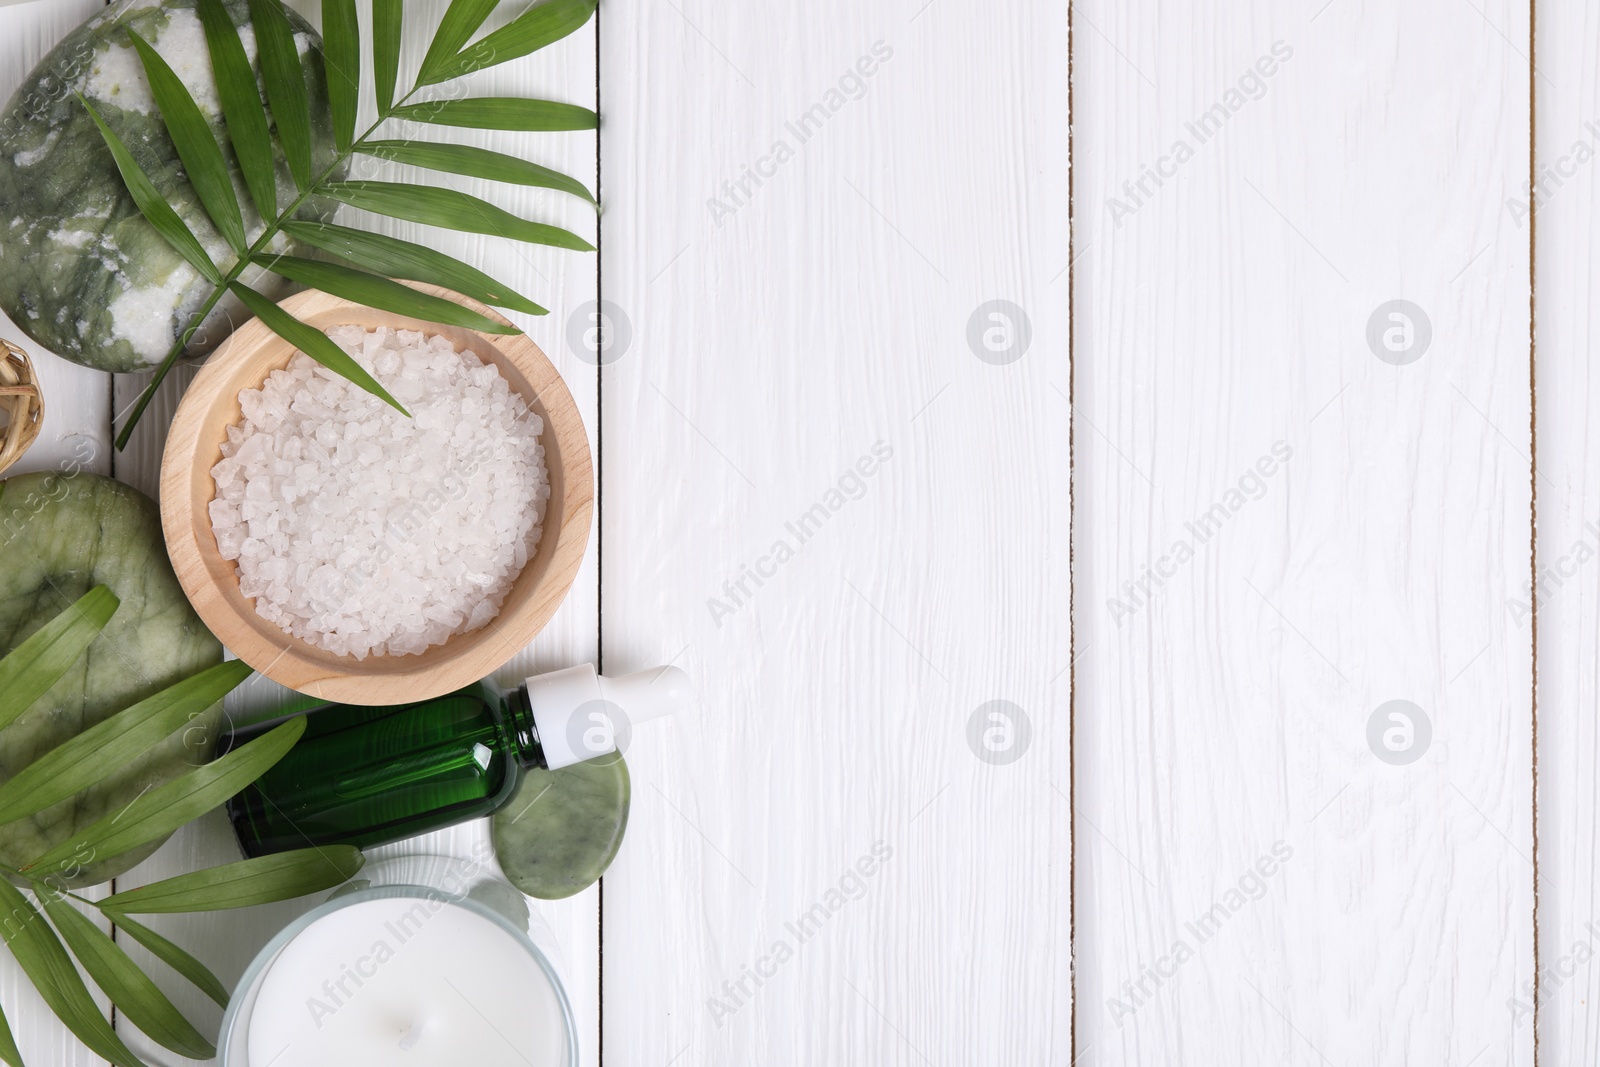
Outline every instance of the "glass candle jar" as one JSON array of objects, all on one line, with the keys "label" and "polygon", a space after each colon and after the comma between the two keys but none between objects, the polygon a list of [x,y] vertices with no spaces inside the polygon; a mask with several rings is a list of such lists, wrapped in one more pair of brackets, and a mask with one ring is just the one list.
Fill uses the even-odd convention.
[{"label": "glass candle jar", "polygon": [[352,1064],[379,1063],[418,1067],[578,1067],[578,1046],[572,1009],[555,966],[527,930],[528,912],[522,895],[495,880],[451,879],[451,869],[471,861],[409,856],[355,882],[291,924],[268,943],[247,969],[224,1017],[219,1048],[220,1067],[348,1067]]}]

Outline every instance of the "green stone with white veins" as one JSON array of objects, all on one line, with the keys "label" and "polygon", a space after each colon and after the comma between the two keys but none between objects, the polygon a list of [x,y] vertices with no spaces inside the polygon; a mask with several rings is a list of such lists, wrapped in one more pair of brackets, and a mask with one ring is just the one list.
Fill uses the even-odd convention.
[{"label": "green stone with white veins", "polygon": [[[117,712],[222,660],[222,647],[191,608],[168,562],[155,503],[129,486],[97,475],[80,472],[20,475],[0,483],[0,656],[13,648],[95,586],[104,583],[121,601],[109,623],[70,670],[19,718],[0,732],[0,783],[53,748]],[[146,790],[175,778],[209,759],[220,714],[220,703],[148,753],[127,760],[105,781],[26,819],[0,826],[0,863],[13,868],[34,859],[106,815],[120,811]],[[71,886],[92,885],[122,873],[154,851],[159,841],[129,854],[89,864]]]},{"label": "green stone with white veins", "polygon": [[627,827],[631,788],[626,764],[620,754],[610,754],[558,770],[535,769],[527,772],[511,801],[491,816],[491,835],[496,857],[509,881],[527,895],[540,899],[561,899],[576,894],[598,880],[618,853]]},{"label": "green stone with white veins", "polygon": [[[88,97],[224,272],[237,260],[207,217],[186,177],[151,94],[129,30],[150,42],[187,86],[224,147],[251,241],[263,232],[228,142],[195,0],[121,0],[66,36],[19,88],[0,118],[0,308],[34,341],[67,359],[95,368],[126,373],[159,364],[212,288],[141,216],[104,141],[76,92]],[[305,65],[313,116],[327,114],[320,38],[299,15],[288,12]],[[188,348],[191,353],[207,352],[250,315],[229,295],[209,317]],[[254,63],[256,50],[246,0],[223,0]],[[335,158],[331,131],[313,122],[313,160],[318,173]],[[252,266],[243,277],[275,300],[290,291],[286,283]],[[279,164],[279,209],[298,196],[286,166]],[[300,251],[298,244],[280,234],[271,251]],[[329,218],[333,207],[308,208],[302,217]]]}]

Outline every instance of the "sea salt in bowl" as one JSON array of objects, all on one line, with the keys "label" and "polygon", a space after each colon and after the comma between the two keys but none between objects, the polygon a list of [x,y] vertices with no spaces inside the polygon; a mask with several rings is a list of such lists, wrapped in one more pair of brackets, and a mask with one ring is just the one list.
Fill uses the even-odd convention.
[{"label": "sea salt in bowl", "polygon": [[349,325],[333,327],[326,334],[405,406],[406,414],[302,353],[269,375],[261,387],[240,392],[243,423],[228,428],[221,461],[210,471],[218,493],[208,506],[213,535],[224,558],[237,562],[241,591],[267,620],[320,648],[342,655],[413,654],[490,623],[539,540],[549,492],[542,443],[543,422],[494,366],[437,334]]},{"label": "sea salt in bowl", "polygon": [[[228,649],[264,675],[295,690],[332,701],[380,706],[434,697],[490,675],[526,645],[550,619],[571,586],[583,556],[592,516],[593,476],[586,434],[572,397],[550,361],[526,336],[482,334],[369,309],[314,291],[288,298],[282,307],[323,331],[338,326],[410,330],[446,339],[456,349],[494,366],[543,424],[540,436],[550,493],[537,542],[488,624],[453,635],[417,654],[355,656],[339,654],[291,634],[261,615],[240,587],[237,564],[221,555],[210,521],[210,506],[218,491],[211,472],[222,458],[229,427],[241,422],[240,392],[259,388],[271,372],[288,367],[296,349],[255,320],[242,327],[213,355],[184,395],[170,429],[162,464],[161,507],[164,530],[174,569],[197,612]],[[419,285],[417,289],[454,300],[497,319],[493,310],[447,291]]]}]

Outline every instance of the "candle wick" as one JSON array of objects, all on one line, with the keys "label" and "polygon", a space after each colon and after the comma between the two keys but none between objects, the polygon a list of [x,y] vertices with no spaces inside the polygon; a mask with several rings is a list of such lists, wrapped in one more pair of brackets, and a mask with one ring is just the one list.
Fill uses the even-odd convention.
[{"label": "candle wick", "polygon": [[400,1051],[406,1051],[412,1048],[419,1041],[426,1026],[425,1020],[424,1023],[411,1025],[400,1037],[399,1046]]}]

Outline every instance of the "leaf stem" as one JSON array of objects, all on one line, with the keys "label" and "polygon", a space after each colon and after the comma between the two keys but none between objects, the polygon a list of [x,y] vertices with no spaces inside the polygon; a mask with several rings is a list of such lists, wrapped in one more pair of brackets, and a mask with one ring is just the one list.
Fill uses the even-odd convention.
[{"label": "leaf stem", "polygon": [[159,387],[204,321],[233,283],[237,282],[256,256],[263,252],[307,201],[318,193],[334,172],[360,150],[394,111],[408,103],[424,86],[416,85],[387,112],[383,112],[343,153],[336,150],[333,160],[263,232],[238,260],[196,312],[174,346],[159,364],[151,381],[143,391],[115,441],[115,447],[119,452],[126,448],[134,428],[153,399]]},{"label": "leaf stem", "polygon": [[6,875],[21,879],[29,883],[37,894],[41,886],[47,887],[49,891],[58,895],[68,897],[85,904],[100,909],[100,903],[89,899],[69,890],[62,889],[47,881],[29,875],[24,872],[8,866],[0,865],[0,875]]}]

